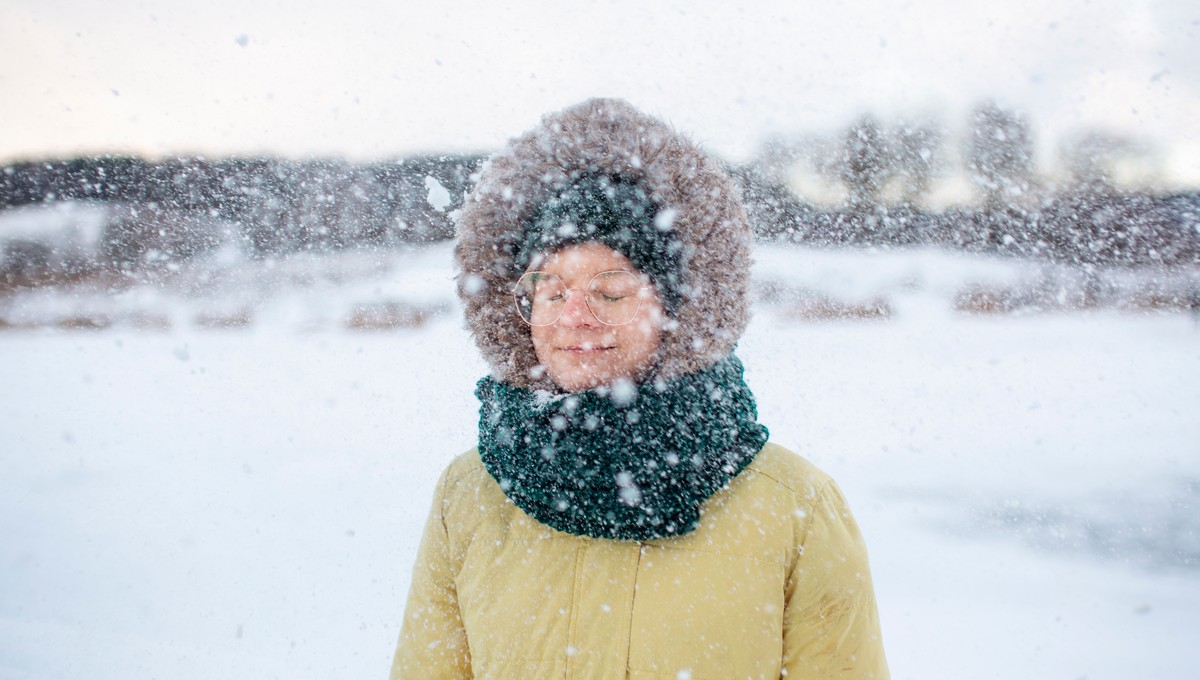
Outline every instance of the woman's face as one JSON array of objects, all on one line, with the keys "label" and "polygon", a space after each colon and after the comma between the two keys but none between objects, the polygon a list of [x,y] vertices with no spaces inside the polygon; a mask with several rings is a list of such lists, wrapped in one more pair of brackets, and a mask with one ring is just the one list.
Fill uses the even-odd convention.
[{"label": "woman's face", "polygon": [[[537,358],[555,384],[565,390],[575,392],[610,384],[623,377],[636,383],[653,364],[661,341],[664,315],[660,298],[652,283],[632,266],[625,256],[602,244],[589,242],[560,249],[533,267],[539,271],[557,276],[570,291],[561,302],[561,316],[551,325],[531,326],[531,336]],[[640,308],[631,322],[621,325],[608,325],[599,321],[585,302],[584,291],[598,274],[614,271],[634,272],[644,284],[635,292],[641,299]],[[629,293],[599,290],[595,295]]]}]

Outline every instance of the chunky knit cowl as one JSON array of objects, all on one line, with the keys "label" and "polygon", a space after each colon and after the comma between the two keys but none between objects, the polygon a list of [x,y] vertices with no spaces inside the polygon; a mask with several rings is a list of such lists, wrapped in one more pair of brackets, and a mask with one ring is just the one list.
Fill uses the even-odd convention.
[{"label": "chunky knit cowl", "polygon": [[480,399],[479,450],[484,465],[510,499],[530,516],[553,528],[571,534],[618,540],[644,540],[681,535],[698,527],[702,503],[729,483],[759,452],[768,439],[767,429],[758,422],[754,396],[744,381],[742,363],[732,354],[706,369],[667,380],[658,379],[639,385],[629,383],[564,395],[515,386],[487,377],[478,382],[475,395]]}]

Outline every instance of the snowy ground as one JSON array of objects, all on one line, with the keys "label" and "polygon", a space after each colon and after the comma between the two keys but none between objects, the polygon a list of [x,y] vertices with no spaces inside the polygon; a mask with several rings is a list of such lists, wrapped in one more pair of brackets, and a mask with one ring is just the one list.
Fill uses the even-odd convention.
[{"label": "snowy ground", "polygon": [[[145,331],[119,321],[106,331],[10,330],[0,334],[0,629],[0,678],[384,678],[398,629],[417,537],[439,469],[473,442],[476,407],[470,388],[485,369],[459,323],[451,291],[448,247],[439,245],[378,266],[360,265],[342,282],[289,274],[305,269],[294,261],[247,288],[230,275],[180,295],[167,292],[10,299],[0,311],[32,318],[48,309],[85,307],[118,318],[154,307],[168,320]],[[816,254],[777,248],[760,250],[756,278],[853,301],[885,296],[892,316],[875,320],[799,321],[786,301],[763,302],[739,350],[773,438],[809,458],[839,479],[868,538],[893,678],[1068,679],[1194,678],[1200,658],[1200,326],[1186,314],[1131,315],[1114,312],[971,317],[952,312],[953,295],[965,284],[1019,280],[1023,266],[921,252],[886,255]],[[347,329],[346,315],[358,305],[389,300],[417,304],[435,313],[421,328],[376,332]],[[253,309],[240,329],[193,323],[204,306],[222,302]]]}]

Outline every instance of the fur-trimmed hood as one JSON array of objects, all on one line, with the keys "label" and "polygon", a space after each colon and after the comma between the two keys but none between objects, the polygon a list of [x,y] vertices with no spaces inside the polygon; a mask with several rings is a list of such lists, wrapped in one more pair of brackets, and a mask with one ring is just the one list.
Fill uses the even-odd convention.
[{"label": "fur-trimmed hood", "polygon": [[601,174],[639,184],[658,207],[661,223],[670,225],[683,246],[681,263],[684,295],[663,338],[654,375],[667,379],[706,368],[731,352],[747,323],[751,230],[739,191],[725,171],[696,145],[659,120],[641,112],[622,100],[592,99],[544,117],[538,127],[514,139],[486,163],[457,220],[458,292],[466,307],[466,320],[477,344],[497,379],[521,387],[554,389],[540,373],[528,328],[515,312],[511,291],[521,272],[514,260],[527,222],[543,203],[583,176]]}]

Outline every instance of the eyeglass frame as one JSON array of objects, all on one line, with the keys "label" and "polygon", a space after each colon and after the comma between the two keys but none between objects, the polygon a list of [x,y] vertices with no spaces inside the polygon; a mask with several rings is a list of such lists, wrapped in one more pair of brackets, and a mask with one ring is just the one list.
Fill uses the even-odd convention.
[{"label": "eyeglass frame", "polygon": [[[617,269],[599,272],[589,279],[587,286],[583,288],[575,288],[565,287],[565,282],[560,276],[537,270],[528,271],[522,274],[511,291],[518,316],[523,322],[532,327],[541,327],[552,326],[561,319],[565,303],[554,319],[548,323],[536,324],[525,318],[521,311],[518,291],[521,281],[531,273],[543,273],[556,278],[564,282],[564,290],[569,300],[569,294],[575,290],[584,293],[584,303],[589,312],[598,323],[607,326],[616,327],[629,325],[635,321],[640,313],[644,300],[642,293],[649,284],[644,275],[625,269]],[[616,273],[622,273],[632,275],[639,280],[640,285],[636,293],[638,306],[629,320],[621,323],[610,323],[603,321],[591,306],[588,296],[588,290],[598,277]]]}]

